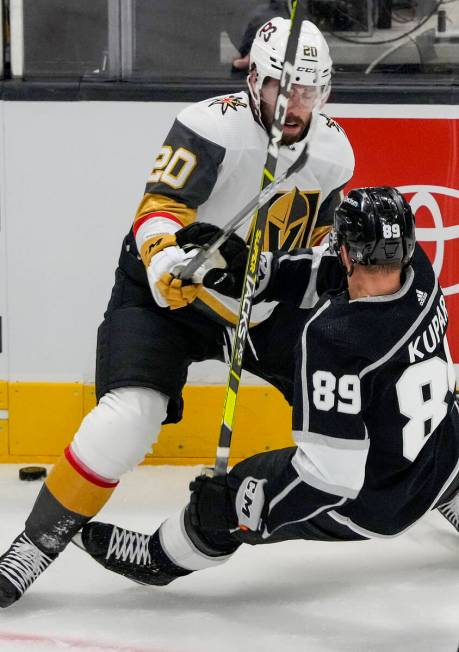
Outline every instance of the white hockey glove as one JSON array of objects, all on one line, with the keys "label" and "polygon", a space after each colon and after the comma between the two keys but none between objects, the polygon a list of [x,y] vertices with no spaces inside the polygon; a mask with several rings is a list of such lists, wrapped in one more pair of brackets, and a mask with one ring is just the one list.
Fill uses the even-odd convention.
[{"label": "white hockey glove", "polygon": [[226,267],[225,259],[217,252],[200,267],[194,273],[191,281],[183,281],[177,277],[180,272],[197,253],[199,249],[190,243],[184,243],[184,249],[180,245],[180,238],[175,237],[181,232],[179,231],[175,234],[165,234],[155,245],[156,252],[152,257],[147,270],[147,276],[152,294],[155,301],[160,307],[174,309],[185,307],[195,300],[204,276],[211,269]]},{"label": "white hockey glove", "polygon": [[[193,277],[193,282],[200,282],[206,287],[217,291],[222,294],[236,298],[240,297],[248,254],[248,248],[244,240],[233,233],[227,240],[220,245],[219,251],[206,261],[195,273]],[[196,222],[176,232],[177,243],[186,250],[194,246],[203,247],[217,234],[221,234],[222,230],[214,225],[203,222]],[[200,280],[194,281],[198,273]]]},{"label": "white hockey glove", "polygon": [[[164,246],[152,256],[150,263],[147,268],[147,277],[153,297],[158,306],[163,308],[172,307],[168,299],[167,293],[162,285],[158,285],[164,276],[163,284],[168,287],[173,279],[173,269],[185,260],[186,254],[181,248],[176,245],[175,235],[169,234],[164,237]],[[183,305],[185,305],[194,298],[190,295],[184,301]],[[179,307],[174,303],[174,307]]]}]

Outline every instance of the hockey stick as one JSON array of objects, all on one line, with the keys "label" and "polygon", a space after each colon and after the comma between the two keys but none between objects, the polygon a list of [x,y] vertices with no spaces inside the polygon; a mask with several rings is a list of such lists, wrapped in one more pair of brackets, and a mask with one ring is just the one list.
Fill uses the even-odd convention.
[{"label": "hockey stick", "polygon": [[[242,369],[242,360],[247,340],[253,301],[258,275],[259,261],[268,215],[268,207],[266,201],[257,211],[253,228],[241,296],[238,320],[235,330],[220,432],[213,474],[217,476],[225,475],[227,471],[237,397]],[[306,0],[293,0],[290,34],[288,38],[277,99],[268,144],[267,155],[262,178],[262,192],[273,182],[287,109],[295,59],[302,22],[306,14]],[[307,153],[305,148],[302,166],[306,162]]]},{"label": "hockey stick", "polygon": [[269,201],[283,181],[284,181],[297,171],[302,168],[308,157],[308,142],[306,142],[297,159],[293,162],[291,166],[277,177],[265,187],[254,197],[226,224],[221,233],[214,236],[199,251],[180,272],[178,276],[182,279],[187,280],[191,279],[193,274],[207,259],[211,257],[228,238],[251,217],[253,213],[263,207]]}]

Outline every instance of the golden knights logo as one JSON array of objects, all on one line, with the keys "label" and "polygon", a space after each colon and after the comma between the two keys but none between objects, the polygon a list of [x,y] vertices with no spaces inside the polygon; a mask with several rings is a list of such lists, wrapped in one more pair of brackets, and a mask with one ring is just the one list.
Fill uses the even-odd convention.
[{"label": "golden knights logo", "polygon": [[216,105],[220,105],[223,116],[227,112],[228,108],[232,108],[236,112],[238,107],[247,107],[247,103],[243,101],[241,97],[239,97],[232,95],[212,101],[208,106],[210,107]]},{"label": "golden knights logo", "polygon": [[279,192],[272,198],[269,208],[263,250],[268,251],[284,250],[289,251],[295,248],[302,248],[315,244],[312,240],[312,235],[317,218],[320,190],[301,191],[296,187],[288,192]]}]

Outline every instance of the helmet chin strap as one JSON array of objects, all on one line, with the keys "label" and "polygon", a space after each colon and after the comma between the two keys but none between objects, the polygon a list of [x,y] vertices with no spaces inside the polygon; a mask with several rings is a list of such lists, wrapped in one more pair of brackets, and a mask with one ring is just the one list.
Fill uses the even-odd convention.
[{"label": "helmet chin strap", "polygon": [[253,90],[250,80],[251,72],[247,76],[246,81],[248,88],[250,97],[252,101],[253,107],[257,118],[260,123],[265,129],[269,134],[269,132],[264,123],[262,119],[260,107],[261,101],[261,97],[259,92],[256,96]]},{"label": "helmet chin strap", "polygon": [[[338,259],[342,267],[345,272],[347,277],[350,278],[352,275],[354,271],[354,263],[349,256],[348,250],[347,248],[348,265],[345,261],[344,263],[342,253],[341,251],[337,251]],[[349,268],[348,266],[349,263]]]},{"label": "helmet chin strap", "polygon": [[353,275],[354,269],[354,264],[351,260],[349,269],[346,264],[343,261],[341,254],[338,254],[338,259],[341,266],[347,277],[348,278],[349,278]]}]

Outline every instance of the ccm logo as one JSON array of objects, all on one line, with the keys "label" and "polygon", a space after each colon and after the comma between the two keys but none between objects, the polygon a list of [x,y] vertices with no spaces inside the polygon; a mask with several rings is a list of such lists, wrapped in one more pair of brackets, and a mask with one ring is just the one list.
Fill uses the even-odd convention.
[{"label": "ccm logo", "polygon": [[253,503],[253,499],[256,489],[258,485],[258,481],[252,480],[248,482],[246,489],[244,493],[242,502],[243,502],[241,510],[244,515],[249,519],[251,515],[250,509]]}]

